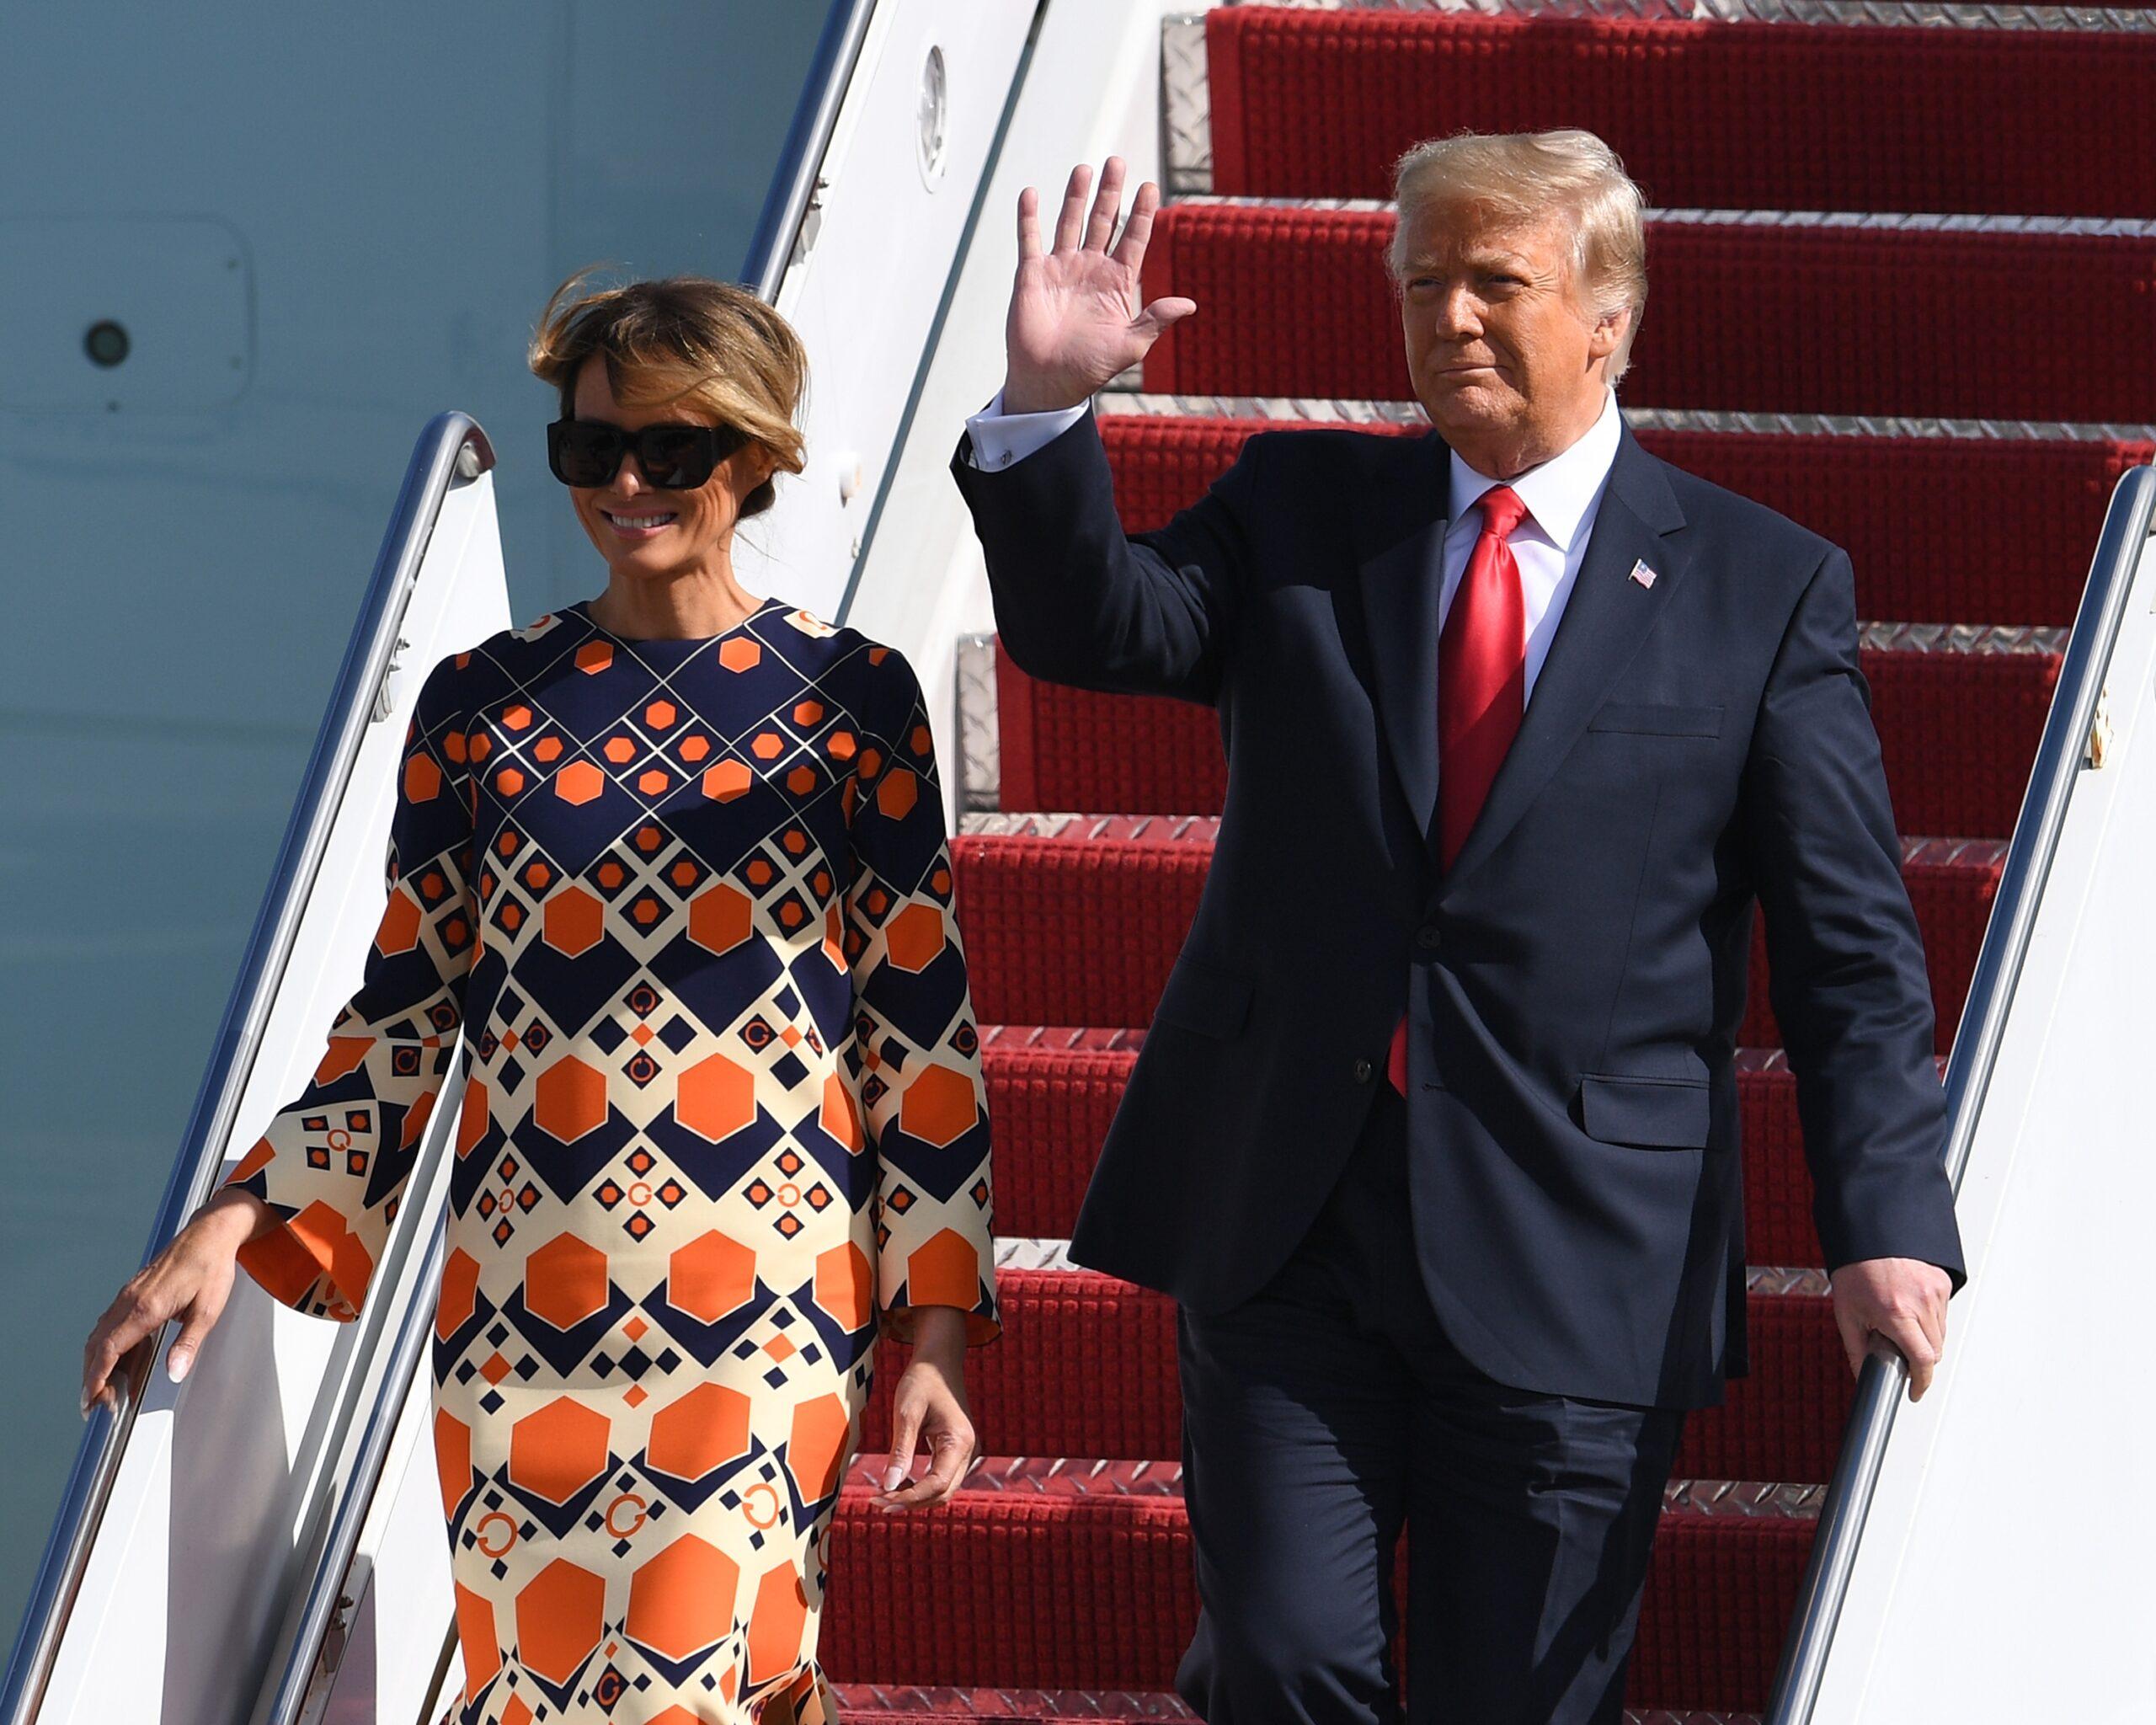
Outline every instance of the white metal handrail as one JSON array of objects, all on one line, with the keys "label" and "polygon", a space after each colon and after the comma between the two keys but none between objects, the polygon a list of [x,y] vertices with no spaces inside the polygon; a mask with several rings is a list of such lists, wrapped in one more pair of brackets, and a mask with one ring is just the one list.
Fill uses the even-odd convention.
[{"label": "white metal handrail", "polygon": [[875,9],[876,0],[833,0],[780,154],[779,166],[753,232],[742,278],[766,303],[776,303],[780,283],[795,256],[803,225],[815,206],[815,194],[839,113]]}]

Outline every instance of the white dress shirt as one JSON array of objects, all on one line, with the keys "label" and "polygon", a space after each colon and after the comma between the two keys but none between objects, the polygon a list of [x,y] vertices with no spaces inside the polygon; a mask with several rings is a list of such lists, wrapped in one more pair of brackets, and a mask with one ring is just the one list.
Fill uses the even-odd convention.
[{"label": "white dress shirt", "polygon": [[[1600,414],[1586,433],[1563,451],[1506,483],[1472,469],[1455,450],[1450,456],[1447,531],[1444,537],[1440,617],[1448,613],[1483,523],[1478,501],[1494,484],[1508,483],[1529,512],[1508,541],[1519,571],[1526,614],[1526,691],[1530,696],[1583,558],[1620,441],[1623,424],[1614,392],[1608,392]],[[1004,414],[1001,390],[984,410],[968,419],[976,467],[989,470],[1005,468],[1043,446],[1083,417],[1088,404],[1038,413]]]}]

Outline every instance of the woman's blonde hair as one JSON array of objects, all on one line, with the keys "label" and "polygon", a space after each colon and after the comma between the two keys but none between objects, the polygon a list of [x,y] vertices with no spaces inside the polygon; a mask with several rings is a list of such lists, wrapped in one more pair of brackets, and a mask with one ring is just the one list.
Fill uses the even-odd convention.
[{"label": "woman's blonde hair", "polygon": [[[558,389],[563,416],[572,416],[577,376],[584,360],[600,355],[614,394],[625,405],[642,409],[686,401],[723,425],[736,428],[771,452],[776,467],[795,474],[803,471],[805,442],[794,421],[807,385],[807,351],[798,334],[778,312],[744,287],[715,280],[685,275],[590,290],[585,283],[600,265],[573,274],[555,290],[541,316],[526,357],[532,373]],[[767,479],[744,496],[739,513],[744,518],[767,510],[775,499],[774,481]]]},{"label": "woman's blonde hair", "polygon": [[1530,133],[1485,134],[1466,132],[1422,142],[1396,159],[1394,169],[1395,197],[1400,215],[1387,259],[1396,284],[1407,273],[1411,218],[1427,209],[1448,206],[1483,210],[1502,219],[1531,221],[1557,214],[1570,218],[1572,280],[1581,298],[1598,317],[1628,309],[1631,318],[1609,363],[1608,378],[1613,385],[1623,376],[1647,296],[1642,195],[1606,142],[1588,130],[1563,129]]}]

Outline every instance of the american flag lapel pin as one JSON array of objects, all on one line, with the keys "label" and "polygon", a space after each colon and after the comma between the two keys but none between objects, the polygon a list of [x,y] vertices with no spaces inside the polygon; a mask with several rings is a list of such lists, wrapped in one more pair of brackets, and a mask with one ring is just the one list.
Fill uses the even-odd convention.
[{"label": "american flag lapel pin", "polygon": [[1636,559],[1630,572],[1629,579],[1645,590],[1651,590],[1657,578],[1657,572],[1641,559]]}]

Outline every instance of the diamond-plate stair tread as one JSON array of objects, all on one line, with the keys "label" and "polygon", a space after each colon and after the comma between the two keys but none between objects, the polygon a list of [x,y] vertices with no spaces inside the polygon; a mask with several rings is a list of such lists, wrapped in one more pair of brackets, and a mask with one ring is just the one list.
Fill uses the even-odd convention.
[{"label": "diamond-plate stair tread", "polygon": [[[835,1525],[819,1652],[834,1680],[857,1683],[1167,1692],[1196,1620],[1193,1559],[1177,1468],[1165,1465],[990,1456],[979,1461],[951,1500],[926,1510],[885,1513],[870,1498],[881,1457],[862,1454],[849,1466]],[[1666,1492],[1631,1668],[1629,1699],[1637,1706],[1761,1706],[1814,1530],[1822,1487],[1673,1480]],[[1396,1595],[1406,1603],[1406,1539],[1402,1540],[1394,1574]]]},{"label": "diamond-plate stair tread", "polygon": [[[1634,425],[1643,447],[1687,471],[1774,508],[1849,550],[1854,565],[1860,613],[1871,617],[1937,622],[1979,618],[2002,624],[2070,625],[2087,577],[2089,556],[2120,474],[2156,457],[2156,440],[2108,428],[2051,427],[2090,435],[1910,435],[1722,429],[1723,415],[1665,415],[1678,423]],[[1192,413],[1170,412],[1176,398],[1145,398],[1144,404],[1103,399],[1098,419],[1126,531],[1150,531],[1198,498],[1255,431],[1354,424],[1367,435],[1418,435],[1428,428],[1417,405],[1386,402],[1188,403]]]},{"label": "diamond-plate stair tread", "polygon": [[[980,1446],[1000,1454],[1069,1455],[1136,1460],[1179,1456],[1182,1407],[1177,1365],[1175,1302],[1166,1295],[1084,1268],[1027,1270],[999,1265],[998,1281],[1007,1327],[996,1345],[969,1355],[966,1386]],[[1726,1402],[1689,1416],[1676,1468],[1681,1476],[1822,1483],[1830,1476],[1854,1389],[1827,1299],[1817,1292],[1783,1292],[1775,1276],[1748,1296],[1752,1374],[1731,1381]],[[889,1451],[892,1400],[900,1368],[878,1370],[862,1427],[862,1453]]]},{"label": "diamond-plate stair tread", "polygon": [[[996,1227],[1002,1236],[1069,1236],[1097,1156],[1144,1037],[1143,1030],[989,1025],[982,1028],[984,1068],[997,1146]],[[1803,1162],[1794,1074],[1779,1049],[1740,1049],[1737,1056],[1747,1217],[1747,1258],[1754,1264],[1817,1265],[1822,1255],[1812,1218],[1810,1179]]]},{"label": "diamond-plate stair tread", "polygon": [[[2004,838],[2012,834],[2063,660],[2064,632],[2050,628],[1995,628],[1872,624],[1864,630],[1860,650],[1899,829]],[[1227,781],[1217,714],[1192,702],[1092,692],[1028,676],[997,643],[995,659],[1001,803],[1006,809],[1113,809],[1130,812],[1218,814]]]},{"label": "diamond-plate stair tread", "polygon": [[[1214,187],[1221,193],[1385,197],[1393,160],[1422,138],[1458,130],[1514,131],[1567,125],[1598,131],[1661,201],[1716,206],[2156,216],[2156,109],[2130,96],[2156,83],[2156,38],[2113,35],[1778,27],[1695,19],[1480,16],[1426,10],[1240,7],[1216,8],[1207,18]],[[1822,91],[1891,88],[1894,100],[1820,100]]]},{"label": "diamond-plate stair tread", "polygon": [[[998,1268],[1018,1272],[1075,1272],[1091,1268],[1074,1259],[1068,1240],[1003,1235],[995,1240],[994,1255]],[[1748,1293],[1823,1296],[1831,1290],[1830,1274],[1820,1267],[1750,1265],[1744,1273]]]},{"label": "diamond-plate stair tread", "polygon": [[[1177,1695],[1061,1690],[885,1686],[870,1684],[835,1684],[834,1696],[841,1718],[871,1725],[1040,1725],[1040,1722],[1085,1721],[1090,1725],[1144,1725],[1159,1720],[1191,1720],[1198,1717]],[[1625,1725],[1759,1725],[1756,1715],[1627,1710]]]},{"label": "diamond-plate stair tread", "polygon": [[834,1699],[840,1719],[875,1725],[1037,1725],[1037,1722],[1085,1721],[1090,1725],[1145,1725],[1145,1721],[1193,1719],[1198,1717],[1174,1694],[1140,1695],[1120,1692],[890,1686],[841,1683],[833,1685]]},{"label": "diamond-plate stair tread", "polygon": [[[2025,222],[1986,229],[1912,217],[1896,225],[1712,219],[1685,220],[1667,211],[1648,224],[1653,327],[1682,340],[1641,339],[1624,386],[1627,403],[1657,408],[2121,421],[2145,419],[2156,396],[2156,344],[2143,339],[2156,277],[2156,234],[2094,223],[2061,231]],[[1383,259],[1394,219],[1385,209],[1234,204],[1193,198],[1161,209],[1143,264],[1143,296],[1187,296],[1201,310],[1166,330],[1145,359],[1143,382],[1149,392],[1358,398],[1406,395],[1399,315]],[[2057,318],[2054,281],[2075,281],[2075,316]]]},{"label": "diamond-plate stair tread", "polygon": [[[951,844],[976,1013],[983,1022],[1144,1025],[1191,924],[1219,827],[1219,817],[1005,814],[967,816]],[[1938,1022],[1937,1052],[1950,1048],[2005,854],[2004,841],[1911,838],[1903,841],[1903,874],[1923,929]],[[1737,1038],[1741,1046],[1780,1047],[1767,998],[1763,934],[1755,924],[1749,1009]]]}]

